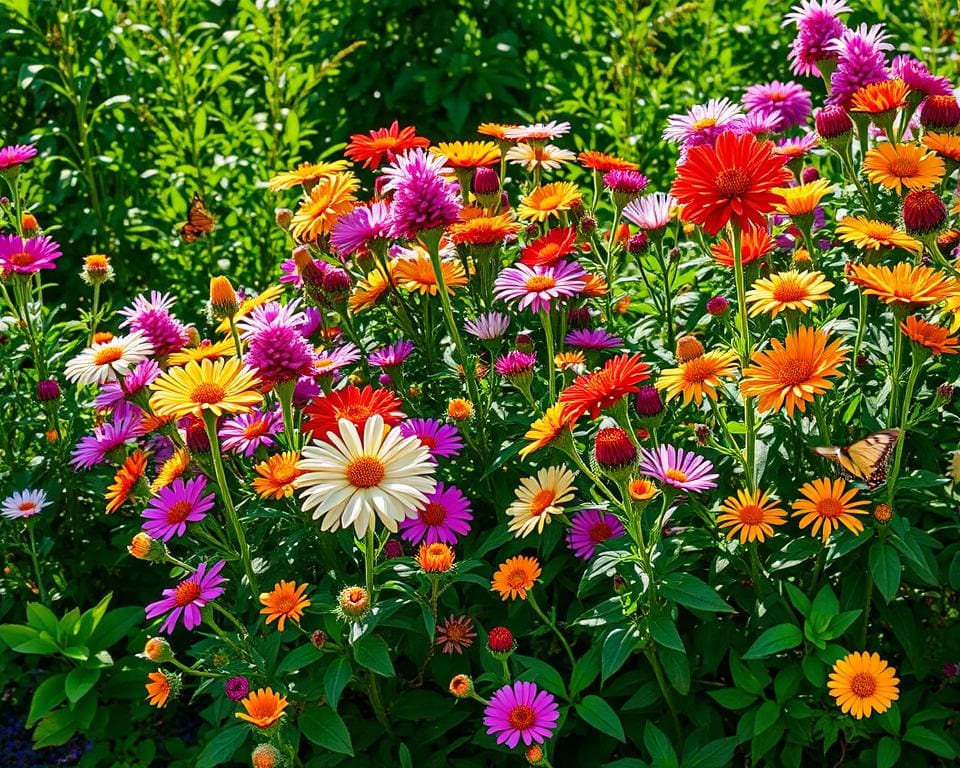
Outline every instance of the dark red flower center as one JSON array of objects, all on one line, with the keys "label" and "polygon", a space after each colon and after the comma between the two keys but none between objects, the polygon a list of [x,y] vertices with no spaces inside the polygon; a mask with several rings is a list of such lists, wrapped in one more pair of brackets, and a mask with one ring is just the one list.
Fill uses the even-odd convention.
[{"label": "dark red flower center", "polygon": [[749,191],[751,184],[751,176],[743,170],[738,168],[731,169],[723,169],[717,174],[716,181],[716,187],[722,193],[730,197],[736,197],[744,195]]}]

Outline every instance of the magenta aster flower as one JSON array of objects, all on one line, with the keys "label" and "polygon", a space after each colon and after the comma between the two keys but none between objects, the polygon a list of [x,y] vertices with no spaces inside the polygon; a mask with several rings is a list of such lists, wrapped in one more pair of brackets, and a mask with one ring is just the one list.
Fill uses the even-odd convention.
[{"label": "magenta aster flower", "polygon": [[559,710],[553,695],[545,691],[540,691],[533,682],[517,681],[496,691],[491,698],[484,711],[484,724],[487,728],[488,735],[496,735],[498,744],[505,744],[512,749],[522,740],[528,746],[534,743],[542,743],[551,737],[559,719]]},{"label": "magenta aster flower", "polygon": [[636,171],[622,170],[613,170],[604,174],[603,179],[603,183],[605,187],[615,192],[629,195],[634,197],[640,194],[647,186],[649,182],[646,176]]},{"label": "magenta aster flower", "polygon": [[258,448],[272,446],[277,442],[273,439],[282,429],[282,417],[279,409],[265,410],[256,408],[251,411],[225,420],[219,431],[223,449],[250,458]]},{"label": "magenta aster flower", "polygon": [[657,192],[639,198],[629,203],[623,210],[623,217],[628,221],[645,230],[662,230],[670,223],[672,211],[676,205],[676,200],[669,193]]},{"label": "magenta aster flower", "polygon": [[385,243],[390,237],[389,208],[385,202],[378,201],[366,206],[360,206],[338,218],[330,235],[330,243],[341,258],[345,257],[363,249],[370,249],[376,242]]},{"label": "magenta aster flower", "polygon": [[135,331],[140,331],[150,343],[156,355],[163,356],[180,350],[189,343],[189,336],[186,326],[171,313],[170,309],[175,302],[174,297],[157,291],[151,291],[149,299],[144,295],[137,295],[131,306],[118,310],[126,319],[120,324],[121,328],[128,327]]},{"label": "magenta aster flower", "polygon": [[778,119],[776,130],[786,131],[803,124],[810,116],[812,105],[810,93],[800,85],[792,81],[788,82],[773,81],[765,84],[756,84],[747,88],[742,99],[744,106],[749,110],[765,115],[775,115]]},{"label": "magenta aster flower", "polygon": [[145,610],[147,619],[153,619],[163,614],[167,615],[160,627],[160,632],[170,634],[174,631],[181,616],[186,630],[192,630],[201,623],[201,609],[208,603],[222,595],[225,590],[220,585],[226,580],[219,575],[226,563],[222,559],[208,569],[208,564],[204,562],[198,565],[196,572],[181,581],[175,588],[163,590],[164,598],[147,606]]},{"label": "magenta aster flower", "polygon": [[301,332],[308,321],[306,315],[298,310],[299,301],[295,300],[285,305],[274,302],[258,307],[240,323],[243,338],[248,341],[248,349],[244,361],[264,382],[283,383],[312,374],[316,356],[314,350]]},{"label": "magenta aster flower", "polygon": [[215,497],[213,493],[203,496],[207,486],[206,478],[196,477],[185,482],[179,478],[175,479],[171,485],[161,489],[155,497],[150,500],[142,515],[146,520],[141,527],[152,537],[166,542],[175,536],[184,536],[188,522],[200,522],[206,517],[206,512],[213,507]]},{"label": "magenta aster flower", "polygon": [[743,116],[740,106],[726,98],[712,99],[705,104],[694,105],[688,112],[669,116],[663,138],[667,141],[680,144],[685,148],[707,144],[712,145],[723,131],[730,128],[733,123]]},{"label": "magenta aster flower", "polygon": [[450,458],[459,455],[464,445],[460,432],[455,426],[433,419],[412,418],[402,422],[399,427],[402,437],[416,436],[428,450],[430,455],[435,461],[440,458]]},{"label": "magenta aster flower", "polygon": [[461,536],[469,534],[473,517],[469,501],[456,486],[446,485],[440,482],[432,494],[428,494],[426,503],[415,515],[399,522],[398,526],[401,537],[415,545],[423,542],[429,544],[440,542],[455,546]]},{"label": "magenta aster flower", "polygon": [[159,377],[162,371],[156,362],[148,359],[137,364],[123,379],[123,387],[117,380],[110,380],[103,384],[95,400],[96,407],[100,410],[105,410],[116,407],[120,404],[131,400],[144,391]]},{"label": "magenta aster flower", "polygon": [[412,240],[425,230],[442,229],[458,220],[460,207],[458,186],[440,175],[445,163],[445,158],[417,148],[402,155],[390,166],[384,169],[383,174],[387,181],[384,185],[384,191],[393,193],[389,214],[390,233],[395,237]]},{"label": "magenta aster flower", "polygon": [[518,350],[514,350],[498,357],[494,366],[495,373],[508,379],[523,378],[531,374],[536,361],[536,355]]},{"label": "magenta aster flower", "polygon": [[244,677],[240,676],[236,676],[228,679],[225,684],[225,693],[231,701],[238,702],[247,696],[250,688],[248,680]]},{"label": "magenta aster flower", "polygon": [[123,446],[144,433],[141,423],[141,411],[136,408],[132,408],[121,414],[114,414],[114,420],[95,427],[92,435],[81,438],[73,452],[70,464],[87,470],[105,461],[110,453]]},{"label": "magenta aster flower", "polygon": [[619,519],[611,513],[596,509],[582,510],[574,515],[571,520],[571,526],[567,532],[566,539],[569,547],[577,557],[588,561],[602,542],[622,536],[625,532],[625,528]]},{"label": "magenta aster flower", "polygon": [[506,333],[511,321],[508,315],[498,312],[486,312],[474,319],[467,321],[464,325],[464,331],[484,341],[491,341],[499,339]]},{"label": "magenta aster flower", "polygon": [[651,450],[641,448],[641,456],[640,471],[658,480],[679,490],[699,492],[718,487],[715,481],[719,475],[713,471],[714,467],[710,461],[693,452],[688,452],[670,445],[663,445]]},{"label": "magenta aster flower", "polygon": [[282,284],[288,284],[292,286],[297,290],[303,289],[303,281],[295,261],[292,257],[284,260],[281,264],[281,275],[278,281]]},{"label": "magenta aster flower", "polygon": [[890,76],[885,51],[891,50],[892,46],[886,42],[887,35],[882,25],[875,25],[869,28],[865,23],[854,29],[845,29],[842,36],[830,44],[831,49],[837,52],[838,57],[837,66],[831,75],[831,91],[826,103],[847,107],[854,94],[864,86],[889,80]]},{"label": "magenta aster flower", "polygon": [[35,147],[31,145],[9,145],[0,148],[0,171],[15,167],[23,164],[27,162],[37,155],[37,151]]},{"label": "magenta aster flower", "polygon": [[378,367],[386,371],[401,365],[412,352],[414,348],[413,342],[406,340],[401,340],[370,353],[368,357],[368,363],[373,366]]},{"label": "magenta aster flower", "polygon": [[40,513],[49,503],[46,493],[42,490],[24,489],[26,490],[15,492],[4,500],[0,506],[0,514],[7,519],[23,519],[32,517]]},{"label": "magenta aster flower", "polygon": [[785,156],[789,158],[794,158],[803,156],[818,146],[818,139],[815,133],[807,133],[800,136],[792,136],[781,139],[773,150],[773,154]]},{"label": "magenta aster flower", "polygon": [[587,275],[578,262],[567,262],[562,260],[551,266],[528,266],[519,262],[501,272],[495,282],[495,296],[504,301],[519,300],[518,309],[529,308],[534,312],[550,310],[552,301],[574,296],[580,293],[587,281]]},{"label": "magenta aster flower", "polygon": [[852,10],[844,0],[801,0],[800,4],[792,8],[790,13],[784,16],[783,27],[794,23],[798,29],[788,57],[792,70],[796,75],[821,76],[816,62],[837,60],[837,52],[831,48],[831,43],[842,35],[846,28],[844,24],[838,17],[841,13],[847,13]]},{"label": "magenta aster flower", "polygon": [[610,334],[604,329],[591,330],[587,329],[578,329],[569,332],[565,338],[565,344],[575,348],[592,351],[616,349],[623,345],[623,341],[620,337]]},{"label": "magenta aster flower", "polygon": [[22,238],[16,235],[0,235],[0,270],[25,274],[33,274],[42,269],[55,269],[55,261],[61,257],[62,253],[58,244],[48,236],[42,235],[31,238]]},{"label": "magenta aster flower", "polygon": [[327,375],[332,375],[336,372],[360,359],[362,353],[351,341],[339,347],[319,351],[315,360],[313,373],[318,376]]},{"label": "magenta aster flower", "polygon": [[894,78],[902,80],[911,90],[925,96],[949,96],[953,94],[951,82],[947,77],[936,76],[931,73],[924,63],[908,55],[901,55],[894,58],[891,67],[891,73]]}]

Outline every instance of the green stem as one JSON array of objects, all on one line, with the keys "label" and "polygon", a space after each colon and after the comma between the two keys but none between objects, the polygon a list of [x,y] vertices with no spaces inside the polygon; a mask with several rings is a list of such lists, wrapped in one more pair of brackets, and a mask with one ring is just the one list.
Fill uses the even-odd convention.
[{"label": "green stem", "polygon": [[895,451],[891,469],[887,481],[888,504],[892,507],[896,483],[900,472],[907,431],[910,425],[910,407],[923,360],[919,355],[915,355],[913,361],[902,405],[900,417],[900,432]]},{"label": "green stem", "polygon": [[571,665],[571,669],[577,664],[571,648],[566,639],[556,626],[540,608],[536,601],[533,591],[531,590],[527,592],[527,599],[533,609],[545,624],[550,628],[560,641],[567,655]]},{"label": "green stem", "polygon": [[229,316],[229,324],[233,341],[235,346],[235,354],[241,361],[243,357],[241,343],[237,329],[234,316]]},{"label": "green stem", "polygon": [[[733,226],[733,237],[734,271],[738,304],[738,317],[742,347],[741,362],[744,367],[748,364],[752,353],[752,346],[750,338],[745,291],[745,280],[743,267],[740,228]],[[744,396],[743,400],[745,420],[745,479],[748,490],[753,491],[756,486],[754,474],[756,443],[755,415],[752,398]]]},{"label": "green stem", "polygon": [[826,549],[825,544],[821,543],[816,559],[814,569],[812,573],[807,592],[808,595],[813,595],[818,584],[819,578],[825,561]]},{"label": "green stem", "polygon": [[867,320],[868,299],[862,292],[858,290],[858,326],[850,363],[847,381],[845,387],[845,393],[856,378],[857,365],[857,361],[863,341]]},{"label": "green stem", "polygon": [[364,556],[365,572],[365,584],[371,605],[374,603],[373,588],[375,563],[376,563],[376,539],[375,526],[372,520],[368,523],[368,527],[365,536]]},{"label": "green stem", "polygon": [[555,362],[554,358],[555,354],[551,315],[549,311],[543,309],[540,314],[545,336],[546,343],[549,392],[549,402],[552,404],[555,400],[556,395],[555,382]]},{"label": "green stem", "polygon": [[372,671],[368,671],[368,688],[369,698],[376,717],[381,726],[390,734],[392,730],[380,693],[378,682],[375,675]]},{"label": "green stem", "polygon": [[282,383],[277,386],[277,394],[280,402],[287,446],[293,451],[299,451],[299,430],[295,429],[293,418],[292,400],[296,383],[296,379],[292,379],[291,381]]},{"label": "green stem", "polygon": [[89,335],[90,339],[89,343],[93,344],[94,339],[98,322],[99,304],[100,284],[98,283],[93,286],[92,309],[90,323],[90,330]]},{"label": "green stem", "polygon": [[194,676],[212,678],[218,678],[229,677],[225,675],[194,669],[185,665],[175,658],[170,658],[169,663],[186,673]]},{"label": "green stem", "polygon": [[832,444],[831,431],[823,410],[822,401],[820,397],[815,397],[813,401],[813,407],[820,437],[824,444],[828,446]]},{"label": "green stem", "polygon": [[653,646],[649,646],[643,651],[650,663],[662,694],[667,704],[670,713],[671,721],[677,743],[682,743],[683,737],[677,711],[671,692],[656,654],[656,650]]},{"label": "green stem", "polygon": [[888,423],[891,424],[895,423],[899,398],[899,388],[900,370],[902,363],[903,334],[899,326],[900,319],[895,311],[894,318],[892,359],[890,379],[891,386],[890,393]]},{"label": "green stem", "polygon": [[27,528],[29,543],[29,551],[40,597],[41,602],[45,604],[47,600],[47,594],[43,582],[35,540],[33,520],[27,522]]}]

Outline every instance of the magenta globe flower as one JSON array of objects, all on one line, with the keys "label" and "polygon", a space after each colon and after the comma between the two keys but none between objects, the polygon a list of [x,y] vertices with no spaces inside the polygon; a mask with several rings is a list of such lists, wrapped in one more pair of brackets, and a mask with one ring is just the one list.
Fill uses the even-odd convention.
[{"label": "magenta globe flower", "polygon": [[842,13],[847,13],[852,10],[844,0],[801,0],[800,4],[792,8],[790,13],[785,15],[783,25],[796,24],[797,33],[788,56],[792,70],[796,75],[820,76],[819,62],[836,61],[837,52],[831,48],[831,43],[842,35],[846,27],[838,17]]},{"label": "magenta globe flower", "polygon": [[567,532],[566,539],[569,547],[577,557],[586,560],[591,558],[600,544],[608,540],[618,538],[625,534],[625,528],[619,519],[611,513],[596,509],[578,511],[571,519],[571,525]]},{"label": "magenta globe flower", "polygon": [[377,244],[386,243],[390,235],[389,209],[386,203],[378,201],[366,206],[360,206],[338,218],[330,235],[330,243],[341,259],[363,249],[369,249]]},{"label": "magenta globe flower", "polygon": [[700,492],[717,487],[715,480],[719,477],[710,461],[694,452],[688,452],[670,445],[662,445],[652,450],[641,448],[640,472],[682,491]]},{"label": "magenta globe flower", "polygon": [[207,483],[203,477],[196,477],[185,482],[179,478],[170,485],[160,490],[143,511],[142,516],[146,520],[141,527],[152,537],[166,542],[175,536],[183,536],[186,532],[188,522],[201,522],[213,506],[215,497],[213,493],[203,496]]},{"label": "magenta globe flower", "polygon": [[409,517],[399,522],[398,526],[401,537],[415,545],[422,543],[431,544],[440,542],[455,546],[460,537],[469,533],[473,517],[469,501],[456,486],[445,486],[442,482],[437,484],[436,490],[428,496],[424,507],[415,513],[415,517]]},{"label": "magenta globe flower", "polygon": [[532,682],[517,681],[496,691],[488,702],[484,712],[484,724],[487,728],[488,735],[496,735],[497,744],[505,744],[512,749],[522,740],[527,747],[534,743],[541,744],[551,737],[559,719],[559,710],[553,695],[540,689]]},{"label": "magenta globe flower", "polygon": [[887,36],[882,25],[869,26],[862,24],[854,30],[845,29],[841,37],[833,41],[830,46],[838,55],[837,66],[830,78],[831,92],[826,103],[847,107],[854,94],[863,87],[874,83],[887,81],[891,79],[885,52],[892,49],[892,45],[886,42]]},{"label": "magenta globe flower", "polygon": [[416,148],[397,158],[392,165],[384,169],[383,174],[387,180],[382,190],[392,194],[388,220],[392,237],[414,240],[422,231],[444,228],[458,220],[460,208],[459,191],[457,185],[449,181],[441,175],[445,165],[445,158]]},{"label": "magenta globe flower", "polygon": [[226,580],[219,575],[226,562],[221,560],[209,568],[206,562],[200,563],[195,573],[180,581],[176,587],[163,591],[164,598],[148,605],[145,610],[147,620],[167,614],[160,628],[160,632],[171,635],[182,615],[184,627],[190,631],[201,624],[201,609],[224,593],[225,589],[219,585]]}]

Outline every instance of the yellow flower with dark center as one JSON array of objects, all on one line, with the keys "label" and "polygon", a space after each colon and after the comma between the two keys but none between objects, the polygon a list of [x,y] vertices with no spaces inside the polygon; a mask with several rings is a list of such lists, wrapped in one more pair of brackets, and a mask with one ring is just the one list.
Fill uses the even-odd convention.
[{"label": "yellow flower with dark center", "polygon": [[938,183],[945,173],[944,160],[935,154],[927,152],[923,147],[910,144],[896,144],[882,143],[867,152],[864,158],[863,166],[869,181],[900,193],[905,189],[911,190],[930,189]]},{"label": "yellow flower with dark center", "polygon": [[580,192],[577,186],[570,182],[556,182],[538,187],[529,194],[521,198],[517,211],[519,217],[526,221],[543,222],[552,217],[558,218],[581,200]]},{"label": "yellow flower with dark center", "polygon": [[[390,284],[381,269],[375,269],[357,283],[349,299],[349,307],[352,312],[359,313],[376,305],[379,301],[390,290]],[[390,261],[387,268],[390,272],[391,280],[397,284],[393,273],[397,261]]]},{"label": "yellow flower with dark center", "polygon": [[189,465],[191,458],[188,448],[178,448],[170,458],[165,461],[150,487],[151,492],[155,494],[160,490],[166,487],[183,474]]},{"label": "yellow flower with dark center", "polygon": [[266,624],[277,621],[277,628],[281,633],[284,629],[285,620],[289,619],[294,622],[299,623],[305,609],[312,604],[310,600],[303,597],[308,585],[304,583],[298,587],[296,583],[281,580],[270,593],[260,593],[259,600],[265,606],[259,613],[266,615]]},{"label": "yellow flower with dark center", "polygon": [[232,356],[236,354],[233,338],[227,338],[217,342],[203,341],[195,347],[186,347],[169,355],[167,360],[170,366],[178,366],[194,361],[198,362],[202,360],[215,360]]},{"label": "yellow flower with dark center", "polygon": [[887,248],[901,248],[916,253],[920,251],[921,245],[919,241],[888,223],[863,217],[848,217],[838,223],[836,230],[837,237],[843,242],[851,243],[860,249],[877,251]]},{"label": "yellow flower with dark center", "polygon": [[204,412],[209,412],[218,417],[225,413],[246,413],[263,400],[257,388],[258,381],[252,371],[244,366],[238,358],[231,358],[227,360],[192,362],[181,368],[171,368],[160,376],[151,386],[153,393],[150,400],[150,406],[157,414],[181,417],[192,415],[202,418]]},{"label": "yellow flower with dark center", "polygon": [[883,661],[877,653],[854,652],[839,660],[834,664],[827,686],[830,694],[844,713],[848,713],[859,719],[870,716],[873,712],[884,713],[899,696],[898,679],[895,675],[896,670]]},{"label": "yellow flower with dark center", "polygon": [[732,350],[714,350],[683,362],[677,367],[664,370],[657,381],[657,388],[666,391],[668,401],[682,394],[684,405],[694,401],[698,406],[702,404],[704,396],[716,402],[717,396],[716,388],[721,385],[722,380],[735,377],[737,372],[736,355]]},{"label": "yellow flower with dark center", "polygon": [[867,500],[854,500],[858,492],[855,487],[847,491],[845,480],[839,479],[822,478],[807,483],[800,488],[800,493],[804,498],[793,503],[793,517],[800,517],[799,525],[802,529],[811,526],[811,536],[821,535],[824,542],[828,541],[833,531],[839,528],[841,524],[856,535],[863,531],[863,523],[854,515],[865,515],[866,511],[860,508],[870,505]]},{"label": "yellow flower with dark center", "polygon": [[728,541],[738,534],[741,544],[756,540],[763,542],[765,538],[774,534],[773,526],[782,525],[786,520],[785,511],[778,506],[776,501],[771,500],[767,493],[758,489],[753,491],[739,490],[736,495],[728,497],[721,505],[717,521],[719,527],[729,529],[726,534]]},{"label": "yellow flower with dark center", "polygon": [[519,224],[514,221],[509,213],[505,213],[494,216],[478,216],[453,224],[449,229],[451,239],[455,244],[490,245],[501,243],[508,236],[516,233],[519,229]]},{"label": "yellow flower with dark center", "polygon": [[746,294],[747,303],[751,305],[750,317],[767,312],[774,318],[781,312],[788,310],[796,310],[805,314],[816,302],[828,300],[834,284],[826,280],[821,272],[790,271],[772,274],[767,278],[761,278],[754,282],[752,288]]}]

